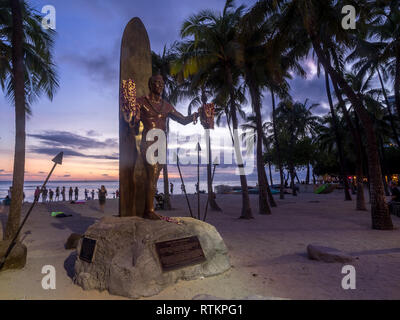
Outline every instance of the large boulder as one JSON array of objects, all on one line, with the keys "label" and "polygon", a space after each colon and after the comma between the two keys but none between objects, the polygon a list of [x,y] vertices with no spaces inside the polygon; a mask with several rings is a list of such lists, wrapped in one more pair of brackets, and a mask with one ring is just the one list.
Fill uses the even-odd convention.
[{"label": "large boulder", "polygon": [[[26,262],[27,254],[27,247],[23,244],[19,242],[17,242],[11,251],[9,255],[6,260],[5,264],[2,269],[1,271],[4,271],[8,269],[21,269],[25,266]],[[5,255],[8,248],[11,242],[11,240],[8,240],[4,241],[0,241],[0,259],[2,259]]]},{"label": "large boulder", "polygon": [[[106,289],[112,294],[135,298],[155,295],[165,288],[175,283],[179,280],[188,280],[216,275],[227,271],[231,266],[225,244],[215,227],[207,223],[191,218],[178,218],[181,224],[171,222],[150,220],[137,217],[105,217],[89,227],[83,236],[97,241],[94,257],[91,263],[84,261],[79,258],[83,239],[79,242],[77,250],[77,260],[75,264],[75,271],[74,282],[86,290],[96,289],[101,291]],[[155,247],[155,243],[188,237],[197,236],[205,256],[205,261],[194,265],[183,267],[169,271],[163,271]]]},{"label": "large boulder", "polygon": [[341,263],[345,263],[353,261],[354,259],[353,257],[337,249],[313,244],[311,244],[307,246],[307,251],[309,259],[321,261],[329,263],[333,263],[336,262]]}]

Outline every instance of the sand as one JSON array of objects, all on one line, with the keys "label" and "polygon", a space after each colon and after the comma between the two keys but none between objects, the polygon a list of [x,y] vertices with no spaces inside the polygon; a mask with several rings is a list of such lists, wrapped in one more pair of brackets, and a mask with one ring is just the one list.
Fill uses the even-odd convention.
[{"label": "sand", "polygon": [[[192,281],[180,281],[175,285],[148,299],[190,299],[199,294],[206,294],[228,299],[237,299],[258,295],[266,297],[293,299],[400,299],[400,218],[392,217],[396,229],[392,231],[372,231],[370,213],[354,211],[355,201],[346,202],[341,192],[337,191],[331,194],[317,195],[310,193],[301,193],[296,198],[288,194],[284,200],[277,199],[278,207],[273,209],[273,214],[266,216],[257,214],[257,195],[250,195],[255,220],[240,220],[241,199],[240,195],[218,195],[217,201],[224,212],[209,212],[207,222],[213,224],[221,234],[228,248],[233,268],[219,276]],[[125,299],[105,292],[86,291],[72,282],[75,251],[64,249],[65,241],[72,232],[82,233],[92,224],[102,217],[117,214],[117,200],[108,199],[104,214],[100,211],[97,201],[90,201],[83,205],[74,205],[67,203],[39,204],[34,210],[22,232],[23,243],[28,247],[27,265],[21,270],[8,270],[0,273],[0,299]],[[352,264],[356,271],[356,290],[342,290],[342,264],[312,261],[307,258],[306,246],[311,243],[332,247],[348,253],[356,258]],[[44,275],[40,272],[45,265],[53,265],[56,270],[56,290],[44,290],[40,284]],[[159,212],[169,216],[189,216],[183,195],[172,196],[174,210]],[[50,216],[50,211],[62,211],[73,214],[73,217],[58,219]],[[7,210],[0,215],[4,229]],[[206,204],[206,196],[202,195],[202,205]],[[192,194],[192,205],[197,202]],[[24,210],[28,210],[29,204],[24,204]],[[0,237],[3,232],[0,225]]]}]

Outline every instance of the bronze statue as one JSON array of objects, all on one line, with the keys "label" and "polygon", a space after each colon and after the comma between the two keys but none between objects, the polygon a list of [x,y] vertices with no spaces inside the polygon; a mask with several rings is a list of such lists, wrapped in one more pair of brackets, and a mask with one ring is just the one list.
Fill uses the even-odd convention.
[{"label": "bronze statue", "polygon": [[160,129],[166,132],[166,119],[168,117],[184,125],[197,121],[198,116],[197,112],[191,115],[185,117],[180,113],[169,103],[162,99],[162,95],[164,88],[164,82],[161,75],[155,75],[150,78],[148,84],[150,92],[149,95],[143,96],[136,99],[135,83],[131,80],[124,81],[122,88],[123,92],[121,96],[125,99],[122,105],[125,120],[131,128],[138,128],[140,120],[143,126],[142,138],[140,144],[140,154],[142,158],[147,177],[148,178],[141,182],[145,184],[144,190],[145,203],[143,217],[149,219],[161,219],[154,211],[154,197],[156,193],[157,183],[163,164],[157,163],[153,165],[148,163],[146,159],[147,148],[155,142],[150,141],[146,141],[146,134],[152,129]]}]

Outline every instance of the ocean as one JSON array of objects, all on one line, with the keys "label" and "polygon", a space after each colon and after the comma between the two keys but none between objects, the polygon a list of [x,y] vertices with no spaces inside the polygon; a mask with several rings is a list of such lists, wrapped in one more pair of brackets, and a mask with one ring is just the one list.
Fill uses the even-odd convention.
[{"label": "ocean", "polygon": [[[107,190],[108,195],[107,198],[111,199],[115,197],[115,193],[119,188],[119,181],[49,181],[46,186],[48,190],[52,189],[54,192],[58,186],[61,189],[64,185],[66,189],[66,198],[68,201],[68,193],[69,187],[73,188],[78,187],[79,191],[79,199],[81,200],[85,198],[84,193],[85,188],[91,192],[91,190],[95,190],[95,199],[97,199],[97,191],[103,184]],[[41,187],[42,181],[26,181],[24,185],[25,201],[33,202],[34,197],[34,192],[37,186]],[[213,186],[224,184],[225,185],[236,186],[240,186],[239,176],[235,176],[236,179],[232,180],[214,180]],[[0,199],[5,198],[11,185],[11,181],[0,181]],[[185,181],[185,185],[187,193],[195,193],[195,185],[197,180],[189,179],[191,180]],[[182,194],[181,187],[181,183],[180,179],[170,179],[168,180],[174,184],[174,194]],[[159,179],[157,188],[159,192],[163,192],[163,180]],[[200,190],[207,190],[207,181],[200,181]],[[254,186],[257,184],[257,180],[248,180],[248,186]]]}]

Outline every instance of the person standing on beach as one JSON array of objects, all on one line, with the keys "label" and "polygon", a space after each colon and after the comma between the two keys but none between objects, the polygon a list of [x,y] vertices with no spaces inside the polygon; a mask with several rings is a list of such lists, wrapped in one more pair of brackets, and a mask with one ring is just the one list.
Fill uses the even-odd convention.
[{"label": "person standing on beach", "polygon": [[74,194],[75,192],[75,201],[79,200],[78,199],[79,194],[79,190],[78,187],[75,187]]},{"label": "person standing on beach", "polygon": [[72,201],[73,191],[72,187],[70,187],[69,192],[69,201]]},{"label": "person standing on beach", "polygon": [[50,189],[49,192],[49,202],[52,202],[53,201],[53,197],[54,193],[52,189]]},{"label": "person standing on beach", "polygon": [[104,185],[102,185],[98,192],[99,204],[102,211],[104,214],[104,208],[106,200],[107,192],[107,191]]},{"label": "person standing on beach", "polygon": [[62,201],[66,201],[65,194],[65,190],[66,192],[65,187],[66,186],[63,186],[61,192],[62,197]]},{"label": "person standing on beach", "polygon": [[85,200],[88,200],[88,195],[89,191],[85,188],[84,192],[85,198]]},{"label": "person standing on beach", "polygon": [[170,194],[173,194],[174,185],[171,181],[170,186]]},{"label": "person standing on beach", "polygon": [[42,201],[44,204],[47,200],[47,195],[48,191],[46,187],[44,187],[42,194]]},{"label": "person standing on beach", "polygon": [[96,199],[94,198],[95,196],[95,192],[92,188],[91,194],[92,198],[92,200]]},{"label": "person standing on beach", "polygon": [[59,201],[60,191],[59,187],[57,187],[55,193],[55,201]]},{"label": "person standing on beach", "polygon": [[37,188],[35,190],[34,197],[34,201],[39,201],[40,194],[41,192],[39,186],[37,186]]}]

